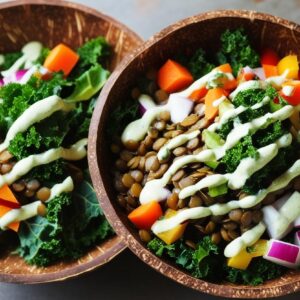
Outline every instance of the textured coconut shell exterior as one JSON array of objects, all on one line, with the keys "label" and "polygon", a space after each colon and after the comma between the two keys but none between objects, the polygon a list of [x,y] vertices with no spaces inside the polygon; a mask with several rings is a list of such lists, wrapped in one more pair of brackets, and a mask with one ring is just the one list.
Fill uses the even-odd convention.
[{"label": "textured coconut shell exterior", "polygon": [[[92,38],[100,35],[104,36],[112,47],[113,53],[109,64],[109,68],[112,72],[116,66],[123,58],[127,54],[138,46],[143,41],[135,33],[131,31],[124,25],[111,18],[85,6],[80,5],[63,1],[20,1],[5,3],[0,5],[0,22],[1,26],[0,35],[0,53],[18,50],[27,42],[34,40],[40,41],[50,48],[62,42],[75,48]],[[119,237],[115,236],[95,247],[80,259],[72,262],[62,262],[46,268],[38,268],[34,266],[28,266],[22,259],[15,255],[7,255],[0,257],[0,281],[28,283],[33,283],[63,280],[69,277],[76,276],[100,266],[110,260],[124,249],[124,245]]]},{"label": "textured coconut shell exterior", "polygon": [[95,110],[90,131],[90,143],[89,156],[93,181],[102,206],[107,217],[113,225],[116,231],[126,242],[129,248],[143,261],[164,275],[182,284],[202,292],[225,297],[242,298],[263,298],[284,295],[300,290],[300,274],[294,271],[290,271],[282,277],[255,287],[230,284],[230,283],[215,284],[194,278],[172,264],[155,256],[141,243],[136,230],[128,220],[125,213],[118,206],[110,172],[113,161],[110,155],[104,132],[109,123],[109,116],[114,107],[125,101],[135,83],[136,79],[141,76],[152,67],[159,67],[169,58],[179,53],[190,52],[201,46],[210,53],[214,53],[219,46],[219,36],[227,28],[231,29],[240,27],[244,27],[258,50],[263,47],[271,47],[278,51],[281,56],[293,52],[300,56],[300,27],[296,24],[274,16],[250,11],[213,11],[183,20],[163,30],[145,43],[117,68],[100,95],[100,100]]}]

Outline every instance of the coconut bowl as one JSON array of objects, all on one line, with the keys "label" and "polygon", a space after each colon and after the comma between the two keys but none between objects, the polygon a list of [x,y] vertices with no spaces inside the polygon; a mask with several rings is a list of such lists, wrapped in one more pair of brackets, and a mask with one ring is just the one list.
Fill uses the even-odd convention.
[{"label": "coconut bowl", "polygon": [[[0,21],[1,25],[0,38],[0,53],[19,50],[26,42],[34,40],[40,41],[50,48],[62,42],[75,48],[92,38],[100,35],[104,36],[112,47],[113,51],[109,64],[109,68],[112,72],[123,57],[135,48],[141,43],[141,39],[124,25],[113,19],[101,13],[87,7],[77,4],[60,1],[35,1],[28,0],[5,3],[0,5]],[[34,283],[56,281],[79,275],[102,265],[109,261],[124,249],[124,245],[119,237],[115,236],[98,245],[92,249],[83,257],[75,261],[65,262],[61,262],[51,266],[43,268],[27,265],[19,256],[8,254],[0,257],[0,281],[27,283]]]},{"label": "coconut bowl", "polygon": [[255,287],[251,286],[237,285],[224,282],[217,284],[194,278],[190,275],[169,262],[159,258],[149,251],[139,239],[138,232],[128,220],[126,215],[116,201],[116,192],[113,186],[113,180],[110,171],[113,161],[109,151],[109,145],[105,141],[105,130],[108,126],[112,110],[126,100],[135,84],[137,78],[141,77],[148,70],[152,68],[158,68],[168,59],[186,51],[191,52],[201,47],[211,53],[218,49],[220,34],[226,29],[232,29],[244,27],[256,49],[259,50],[264,47],[272,47],[282,56],[291,52],[300,55],[300,26],[292,22],[271,15],[249,11],[233,11],[214,11],[191,17],[176,23],[163,30],[147,41],[121,64],[110,78],[100,96],[100,100],[94,112],[90,130],[90,141],[89,156],[92,178],[101,204],[108,219],[113,226],[118,235],[122,237],[128,246],[140,259],[159,272],[181,284],[202,292],[224,297],[241,298],[261,298],[281,296],[300,290],[300,273],[296,271],[289,271],[281,277]]}]

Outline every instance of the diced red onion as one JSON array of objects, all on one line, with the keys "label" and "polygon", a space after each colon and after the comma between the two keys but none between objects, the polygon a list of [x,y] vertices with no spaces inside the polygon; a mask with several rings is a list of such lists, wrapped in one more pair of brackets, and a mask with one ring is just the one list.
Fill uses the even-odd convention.
[{"label": "diced red onion", "polygon": [[171,118],[172,123],[177,123],[182,121],[189,115],[193,108],[194,102],[184,97],[180,96],[176,94],[171,94],[168,101],[168,107],[170,112]]},{"label": "diced red onion", "polygon": [[300,262],[300,247],[297,245],[292,244],[284,242],[278,240],[270,239],[269,244],[267,252],[264,256],[264,258],[277,264],[290,268],[296,268],[299,266]]},{"label": "diced red onion", "polygon": [[149,109],[156,106],[154,102],[150,96],[143,94],[142,94],[139,98],[138,100],[140,104],[139,109],[140,114],[142,115]]},{"label": "diced red onion", "polygon": [[298,217],[294,222],[294,227],[296,228],[300,228],[300,217]]},{"label": "diced red onion", "polygon": [[4,82],[2,78],[0,80],[0,86],[3,86],[4,84]]},{"label": "diced red onion", "polygon": [[16,83],[20,81],[26,73],[29,70],[19,70],[9,76],[8,77],[4,77],[3,80],[4,84],[12,83]]},{"label": "diced red onion", "polygon": [[253,72],[260,80],[264,80],[266,79],[265,74],[263,68],[259,67],[261,68],[255,68],[254,67]]},{"label": "diced red onion", "polygon": [[254,73],[253,69],[248,66],[247,66],[243,68],[242,71],[244,74],[254,74]]}]

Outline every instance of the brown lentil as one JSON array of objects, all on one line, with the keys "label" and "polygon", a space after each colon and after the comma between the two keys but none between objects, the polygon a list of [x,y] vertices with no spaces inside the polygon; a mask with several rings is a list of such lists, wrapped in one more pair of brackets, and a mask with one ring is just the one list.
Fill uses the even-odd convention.
[{"label": "brown lentil", "polygon": [[178,147],[173,150],[173,154],[178,157],[178,156],[182,156],[183,155],[187,152],[187,149],[184,147]]},{"label": "brown lentil", "polygon": [[155,164],[155,162],[157,159],[158,158],[154,155],[147,157],[145,163],[145,170],[148,172],[150,172],[151,169],[153,164]]},{"label": "brown lentil", "polygon": [[205,227],[205,232],[206,234],[210,234],[213,233],[216,227],[216,224],[214,222],[210,221],[209,221]]},{"label": "brown lentil", "polygon": [[145,161],[146,161],[145,157],[141,157],[138,168],[140,171],[144,171],[145,167]]},{"label": "brown lentil", "polygon": [[200,197],[197,195],[192,195],[194,196],[190,196],[192,197],[190,198],[188,206],[191,208],[195,207],[199,207],[202,206],[203,202],[201,198],[202,197]]},{"label": "brown lentil", "polygon": [[199,119],[199,116],[196,114],[191,114],[185,118],[185,119],[179,124],[184,127],[189,127],[196,123]]},{"label": "brown lentil", "polygon": [[130,174],[135,181],[139,183],[142,182],[143,178],[143,173],[139,170],[132,170],[134,171],[130,171]]},{"label": "brown lentil", "polygon": [[147,149],[152,147],[152,146],[154,142],[154,141],[151,136],[148,135],[148,137],[147,135],[144,141],[144,143]]},{"label": "brown lentil", "polygon": [[228,230],[227,235],[228,233],[228,237],[232,240],[233,240],[239,237],[239,235],[236,231],[232,230]]},{"label": "brown lentil", "polygon": [[160,164],[160,168],[154,173],[154,178],[156,179],[162,177],[165,172],[166,172],[168,168],[168,164],[162,164],[161,166]]},{"label": "brown lentil", "polygon": [[160,113],[159,118],[159,119],[164,121],[167,122],[170,120],[171,116],[169,111],[164,111]]},{"label": "brown lentil", "polygon": [[12,189],[13,187],[14,191],[18,192],[22,192],[25,188],[25,182],[23,181],[19,181],[17,182],[16,182],[12,184]]},{"label": "brown lentil", "polygon": [[155,128],[152,127],[149,131],[148,133],[148,137],[149,135],[152,139],[156,139],[158,137],[159,133],[159,131]]},{"label": "brown lentil", "polygon": [[127,150],[123,150],[122,152],[121,150],[120,157],[121,159],[127,162],[131,160],[133,156],[133,154]]},{"label": "brown lentil", "polygon": [[11,171],[13,167],[12,164],[6,163],[5,163],[1,165],[1,173],[4,174],[5,174]]},{"label": "brown lentil", "polygon": [[132,207],[134,208],[137,207],[138,204],[136,200],[133,196],[129,195],[128,195],[127,199],[127,203]]},{"label": "brown lentil", "polygon": [[142,241],[146,243],[148,243],[151,239],[151,233],[150,235],[149,231],[142,229],[140,230],[139,231],[139,236],[141,240]]},{"label": "brown lentil", "polygon": [[121,206],[122,207],[126,207],[127,202],[124,195],[120,195],[120,193],[117,198],[118,202]]},{"label": "brown lentil", "polygon": [[24,196],[28,198],[30,198],[34,196],[35,192],[31,190],[26,189],[24,193]]},{"label": "brown lentil", "polygon": [[186,146],[189,150],[193,150],[197,148],[198,147],[200,142],[198,138],[197,137],[192,139],[187,143],[187,146]]},{"label": "brown lentil", "polygon": [[129,193],[130,191],[130,194],[134,197],[138,198],[141,192],[142,188],[142,186],[138,183],[134,183],[131,187]]},{"label": "brown lentil", "polygon": [[161,90],[157,90],[155,93],[155,98],[157,101],[158,102],[163,102],[167,100],[168,99],[168,95],[165,91],[160,89]]},{"label": "brown lentil", "polygon": [[122,177],[122,183],[125,187],[129,188],[134,184],[134,180],[130,174],[129,173],[125,173]]},{"label": "brown lentil", "polygon": [[27,189],[31,191],[36,191],[40,186],[40,182],[38,180],[34,179],[31,180],[26,183],[26,185]]},{"label": "brown lentil", "polygon": [[227,231],[223,228],[221,228],[220,232],[223,239],[228,242],[231,241],[230,237],[228,235]]},{"label": "brown lentil", "polygon": [[182,178],[179,182],[179,186],[181,190],[182,189],[186,187],[194,184],[194,179],[193,181],[192,177],[189,176],[187,177]]},{"label": "brown lentil", "polygon": [[252,213],[251,211],[247,211],[243,213],[240,221],[242,225],[246,227],[250,225],[252,221]]},{"label": "brown lentil", "polygon": [[178,181],[182,179],[185,174],[185,171],[182,169],[178,170],[172,177],[171,180],[174,181]]},{"label": "brown lentil", "polygon": [[194,108],[194,112],[201,117],[204,116],[205,112],[205,107],[204,103],[198,103]]},{"label": "brown lentil", "polygon": [[161,138],[157,139],[154,143],[152,148],[154,149],[152,150],[158,151],[159,151],[159,150],[167,141],[167,139],[165,138]]},{"label": "brown lentil", "polygon": [[185,244],[189,247],[195,250],[196,249],[196,245],[193,241],[189,240],[185,240]]},{"label": "brown lentil", "polygon": [[238,226],[237,223],[233,222],[234,221],[231,221],[223,223],[223,227],[227,230],[235,230],[237,227]]},{"label": "brown lentil", "polygon": [[258,224],[263,218],[263,212],[260,210],[256,210],[252,212],[252,221],[256,224]]},{"label": "brown lentil", "polygon": [[127,166],[131,169],[136,169],[139,165],[139,163],[141,158],[140,156],[136,156],[132,158],[127,164]]},{"label": "brown lentil", "polygon": [[125,192],[127,190],[125,186],[123,184],[120,178],[116,178],[114,184],[115,187],[118,192]]},{"label": "brown lentil", "polygon": [[155,158],[151,166],[150,170],[154,172],[158,170],[160,166],[159,160],[158,159],[156,155]]},{"label": "brown lentil", "polygon": [[141,94],[140,90],[137,88],[133,88],[131,92],[131,97],[134,99],[138,99]]},{"label": "brown lentil", "polygon": [[179,198],[178,200],[178,194],[176,193],[172,193],[167,199],[167,206],[171,209],[176,210],[177,208],[178,202]]},{"label": "brown lentil", "polygon": [[45,205],[41,203],[38,207],[37,210],[37,214],[40,216],[45,216],[47,213],[47,209]]},{"label": "brown lentil", "polygon": [[222,238],[220,232],[216,232],[211,235],[211,239],[212,243],[217,244],[219,244],[220,243]]},{"label": "brown lentil", "polygon": [[39,200],[43,201],[47,201],[49,198],[51,194],[51,190],[50,189],[46,187],[43,187],[41,188],[37,191],[36,196]]},{"label": "brown lentil", "polygon": [[9,151],[5,150],[4,151],[0,153],[0,163],[5,163],[9,161],[13,156]]},{"label": "brown lentil", "polygon": [[243,213],[241,209],[232,209],[234,210],[230,211],[228,217],[229,215],[230,220],[234,221],[235,222],[240,222],[241,218]]},{"label": "brown lentil", "polygon": [[124,145],[126,148],[127,149],[131,151],[133,151],[137,150],[139,146],[139,142],[132,140],[128,140],[130,141],[126,141],[124,144]]},{"label": "brown lentil", "polygon": [[147,152],[147,148],[144,142],[142,142],[139,146],[137,151],[140,156],[142,156],[146,154]]},{"label": "brown lentil", "polygon": [[178,204],[178,208],[181,209],[187,206],[187,199],[179,199]]},{"label": "brown lentil", "polygon": [[166,122],[163,120],[159,120],[161,121],[157,121],[154,125],[154,126],[158,131],[162,131],[164,130],[166,126]]}]

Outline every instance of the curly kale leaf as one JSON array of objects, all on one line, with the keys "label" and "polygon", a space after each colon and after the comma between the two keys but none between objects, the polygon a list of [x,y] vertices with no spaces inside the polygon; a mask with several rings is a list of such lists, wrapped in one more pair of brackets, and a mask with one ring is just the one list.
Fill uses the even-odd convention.
[{"label": "curly kale leaf", "polygon": [[20,245],[17,252],[25,259],[27,263],[39,266],[46,266],[63,259],[76,259],[84,254],[89,248],[112,234],[112,230],[105,218],[100,208],[94,191],[91,185],[88,181],[83,181],[75,190],[73,195],[64,193],[51,200],[47,205],[47,214],[46,218],[38,216],[22,223],[19,232]]},{"label": "curly kale leaf", "polygon": [[226,30],[221,36],[221,50],[217,54],[217,60],[219,64],[229,63],[233,70],[233,74],[236,76],[238,72],[242,67],[249,66],[254,68],[259,66],[259,55],[252,47],[249,40],[247,35],[243,29],[237,29],[235,30]]},{"label": "curly kale leaf", "polygon": [[234,172],[242,159],[247,157],[258,158],[258,153],[256,148],[254,147],[252,137],[250,136],[246,136],[236,145],[232,148],[226,151],[225,156],[221,159],[221,163],[224,164],[225,169],[226,173],[230,173]]},{"label": "curly kale leaf", "polygon": [[269,97],[271,101],[272,100],[275,99],[278,95],[276,89],[271,86],[267,86],[267,88],[265,89],[247,89],[239,92],[233,100],[233,104],[237,107],[243,105],[241,106],[249,107],[261,102],[262,102],[265,97]]},{"label": "curly kale leaf", "polygon": [[188,63],[188,68],[191,72],[194,78],[199,78],[208,73],[214,68],[215,68],[215,65],[209,62],[206,55],[205,51],[201,48],[194,53],[194,54]]},{"label": "curly kale leaf", "polygon": [[279,277],[285,272],[285,268],[279,265],[273,263],[262,258],[256,258],[252,260],[252,262],[247,270],[241,270],[228,267],[225,266],[226,274],[227,272],[226,278],[229,282],[242,284],[251,285],[255,286],[263,283],[264,281]]},{"label": "curly kale leaf", "polygon": [[22,56],[22,52],[10,52],[12,53],[7,53],[3,55],[4,59],[3,65],[2,63],[0,66],[1,70],[6,70],[10,68],[15,62],[18,59]]}]

